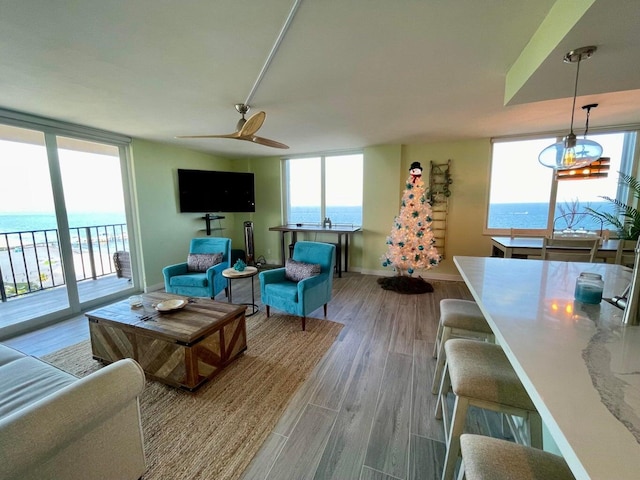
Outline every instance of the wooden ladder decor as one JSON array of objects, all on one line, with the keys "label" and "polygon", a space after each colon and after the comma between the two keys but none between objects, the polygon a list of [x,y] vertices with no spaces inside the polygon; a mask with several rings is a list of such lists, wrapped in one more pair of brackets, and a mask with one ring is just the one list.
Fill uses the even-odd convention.
[{"label": "wooden ladder decor", "polygon": [[445,163],[438,164],[430,161],[429,194],[429,198],[432,209],[432,230],[436,242],[435,245],[439,253],[444,260],[445,256],[445,251],[447,228],[448,204],[451,193],[450,186],[452,184],[451,173],[451,161],[450,159]]}]

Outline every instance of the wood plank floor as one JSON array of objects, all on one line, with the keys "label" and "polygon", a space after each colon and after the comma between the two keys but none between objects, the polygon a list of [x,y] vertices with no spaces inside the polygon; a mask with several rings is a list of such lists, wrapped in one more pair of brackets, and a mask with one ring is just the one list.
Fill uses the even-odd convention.
[{"label": "wood plank floor", "polygon": [[[431,356],[439,315],[439,301],[443,298],[472,298],[463,282],[432,281],[435,292],[421,295],[403,295],[381,289],[376,277],[349,272],[334,280],[334,296],[329,305],[327,318],[345,325],[338,339],[294,397],[274,430],[243,476],[243,480],[357,479],[398,480],[439,479],[445,452],[442,422],[434,419],[435,397],[430,391],[435,361]],[[88,338],[87,320],[81,316],[63,323],[2,342],[33,355],[40,356]],[[489,433],[498,427],[496,422],[475,411],[468,422],[470,431]],[[246,279],[234,281],[234,301],[250,302],[252,284]],[[256,278],[256,303],[263,309],[259,299],[259,290]],[[310,315],[322,319],[322,308]],[[218,300],[224,301],[224,294],[220,294]]]}]

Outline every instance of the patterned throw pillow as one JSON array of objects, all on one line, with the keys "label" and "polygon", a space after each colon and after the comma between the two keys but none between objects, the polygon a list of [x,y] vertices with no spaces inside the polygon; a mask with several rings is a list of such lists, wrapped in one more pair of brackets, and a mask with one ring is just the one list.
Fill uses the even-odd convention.
[{"label": "patterned throw pillow", "polygon": [[312,264],[301,262],[291,259],[287,259],[285,266],[285,278],[291,281],[298,282],[304,279],[317,275],[321,273],[321,264]]},{"label": "patterned throw pillow", "polygon": [[211,254],[189,254],[187,261],[187,270],[190,272],[206,272],[208,268],[209,268],[222,262],[223,258],[223,252]]}]

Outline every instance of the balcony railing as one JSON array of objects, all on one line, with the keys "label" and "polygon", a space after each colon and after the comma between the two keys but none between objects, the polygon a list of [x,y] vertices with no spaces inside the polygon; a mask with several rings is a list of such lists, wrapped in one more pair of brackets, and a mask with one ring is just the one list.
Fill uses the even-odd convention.
[{"label": "balcony railing", "polygon": [[[0,233],[0,297],[3,302],[10,298],[60,286],[65,284],[64,271],[57,229],[47,229],[4,233]],[[112,224],[106,225],[75,227],[69,229],[71,240],[76,281],[93,280],[116,272],[113,255],[117,251],[128,251],[128,237],[126,224]]]}]

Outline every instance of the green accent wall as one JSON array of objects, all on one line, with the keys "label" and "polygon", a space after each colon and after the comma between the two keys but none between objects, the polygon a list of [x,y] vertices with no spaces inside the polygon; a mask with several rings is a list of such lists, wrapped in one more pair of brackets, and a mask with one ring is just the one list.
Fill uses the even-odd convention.
[{"label": "green accent wall", "polygon": [[244,220],[251,220],[254,224],[254,239],[255,261],[262,256],[269,263],[279,262],[280,245],[278,232],[269,232],[269,227],[280,225],[282,221],[282,204],[281,200],[282,194],[282,187],[280,175],[281,163],[281,157],[264,157],[266,158],[250,159],[248,169],[254,173],[255,177],[256,212],[240,222],[238,226],[242,236],[240,244],[244,250]]},{"label": "green accent wall", "polygon": [[[490,173],[491,144],[489,139],[436,143],[420,145],[389,145],[366,148],[364,154],[365,171],[364,180],[363,244],[359,257],[354,257],[352,265],[366,273],[385,275],[395,274],[392,268],[382,267],[381,258],[386,251],[386,240],[391,230],[395,216],[399,214],[401,198],[411,163],[421,162],[424,180],[428,183],[430,162],[441,163],[452,160],[452,194],[449,201],[445,258],[436,268],[415,273],[424,277],[450,279],[459,278],[459,274],[453,262],[453,255],[488,256],[491,252],[491,239],[483,234],[487,210],[488,188]],[[362,258],[361,263],[356,263],[356,258]]]},{"label": "green accent wall", "polygon": [[[382,257],[387,250],[386,241],[393,225],[394,218],[399,212],[402,193],[401,186],[403,182],[401,178],[402,162],[402,145],[386,145],[366,148],[364,152],[363,228],[361,241],[362,247],[360,254],[362,269],[367,272],[386,271],[382,265]],[[387,269],[389,274],[393,273],[392,269]],[[353,266],[356,262],[350,262]]]},{"label": "green accent wall", "polygon": [[[138,251],[142,272],[142,286],[149,288],[154,288],[163,283],[162,268],[167,265],[186,261],[190,240],[195,237],[205,236],[205,223],[200,214],[192,213],[180,213],[179,208],[177,180],[177,168],[232,171],[233,161],[208,154],[164,144],[134,138],[131,147],[131,169],[133,176],[133,190],[134,216],[138,226]],[[223,221],[224,236],[234,235],[235,214],[222,214],[226,217]]]},{"label": "green accent wall", "polygon": [[[256,260],[263,256],[268,263],[278,263],[280,259],[280,234],[268,229],[283,222],[282,201],[281,157],[268,157],[245,159],[230,159],[169,145],[137,139],[132,142],[131,168],[134,218],[140,235],[136,238],[142,273],[142,285],[146,288],[158,288],[163,282],[161,270],[164,266],[185,261],[191,237],[205,236],[203,215],[178,212],[177,168],[254,172],[255,176],[256,213],[224,213],[222,236],[232,238],[232,248],[244,249],[244,221],[254,222],[254,243]],[[456,255],[489,256],[491,251],[490,238],[482,234],[486,216],[491,150],[490,139],[475,140],[414,145],[381,145],[364,148],[363,231],[354,235],[350,244],[350,265],[352,270],[379,275],[394,275],[393,269],[382,267],[381,259],[386,250],[386,239],[391,230],[394,218],[399,212],[401,197],[411,162],[417,161],[422,164],[427,182],[430,161],[442,163],[452,159],[452,178],[445,260],[437,268],[416,273],[426,278],[459,279],[452,257]],[[336,242],[335,234],[310,234],[300,239]]]},{"label": "green accent wall", "polygon": [[423,168],[423,177],[427,183],[430,161],[444,164],[447,160],[452,159],[451,172],[452,176],[451,195],[449,202],[445,258],[437,267],[427,272],[424,276],[435,275],[459,275],[453,260],[453,255],[470,256],[489,256],[491,252],[491,238],[483,235],[488,203],[488,188],[490,176],[491,144],[489,139],[437,143],[422,145],[404,146],[402,166],[403,179],[408,178],[410,164],[415,161],[420,162]]}]

